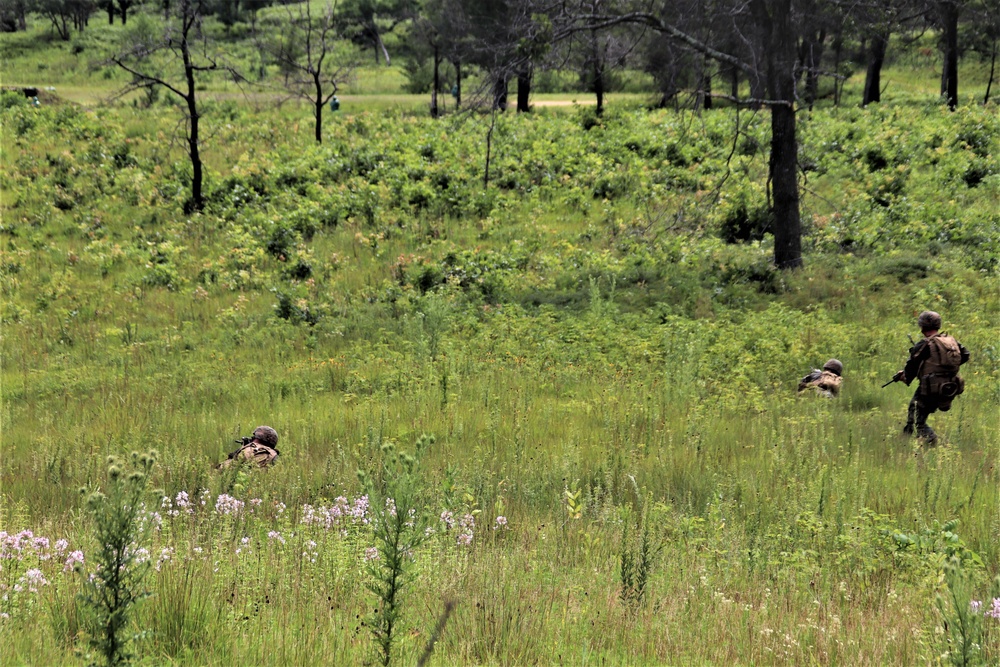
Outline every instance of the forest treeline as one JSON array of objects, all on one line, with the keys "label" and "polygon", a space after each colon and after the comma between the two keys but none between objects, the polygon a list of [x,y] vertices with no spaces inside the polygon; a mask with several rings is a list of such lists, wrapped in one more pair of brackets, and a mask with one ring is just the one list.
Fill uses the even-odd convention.
[{"label": "forest treeline", "polygon": [[[165,19],[182,10],[215,17],[227,28],[244,24],[260,38],[282,32],[310,5],[312,22],[329,24],[325,39],[349,41],[376,63],[402,62],[411,92],[461,95],[462,80],[471,71],[487,73],[497,106],[506,107],[508,84],[516,81],[518,111],[527,111],[532,84],[554,70],[572,73],[577,80],[560,82],[595,94],[600,110],[606,93],[620,87],[624,70],[641,70],[649,75],[662,106],[677,104],[679,92],[694,91],[697,104],[711,108],[714,97],[756,105],[767,102],[768,60],[790,57],[798,86],[795,99],[811,105],[820,93],[820,80],[827,79],[825,94],[837,101],[843,79],[864,70],[863,104],[880,101],[882,70],[893,48],[914,50],[920,58],[942,63],[940,92],[952,106],[958,102],[957,62],[972,57],[989,63],[988,102],[1000,37],[1000,0],[900,0],[861,2],[834,0],[755,0],[751,2],[692,0],[576,0],[572,3],[543,0],[346,0],[300,4],[258,0],[157,1],[144,4],[135,0],[3,0],[0,4],[0,31],[25,31],[33,18],[50,26],[59,39],[68,41],[97,17],[124,24],[143,8],[160,11]],[[283,13],[266,8],[290,4],[299,11]],[[354,61],[360,53],[339,52],[340,61]],[[929,33],[938,41],[936,51],[922,38]]]},{"label": "forest treeline", "polygon": [[[477,84],[465,104],[500,112],[508,109],[508,90],[515,84],[517,112],[528,112],[533,81],[546,72],[576,72],[580,87],[596,94],[596,115],[603,113],[605,92],[613,88],[622,72],[643,70],[651,77],[659,105],[678,104],[682,91],[697,109],[710,109],[718,100],[771,112],[768,185],[776,266],[793,269],[802,263],[796,109],[811,108],[821,95],[839,104],[843,81],[864,68],[863,106],[881,101],[881,71],[894,47],[940,63],[941,98],[953,110],[959,103],[958,62],[975,56],[990,64],[982,103],[989,104],[1000,35],[1000,0],[903,0],[848,2],[837,0],[578,0],[343,0],[338,3],[311,2],[269,7],[269,0],[165,0],[141,8],[131,0],[2,0],[1,22],[5,30],[25,29],[29,14],[49,21],[58,37],[69,41],[72,30],[83,30],[98,10],[130,26],[104,62],[126,70],[132,78],[125,91],[146,90],[150,99],[163,90],[177,97],[186,114],[186,139],[193,173],[190,209],[203,206],[198,90],[203,78],[219,71],[236,82],[258,82],[273,68],[287,92],[308,102],[313,109],[316,142],[322,142],[324,110],[362,62],[403,60],[412,92],[431,92],[430,114],[440,115],[439,97],[450,92],[458,109],[463,106],[463,82],[474,71]],[[230,56],[225,37],[237,28],[253,43],[257,73]],[[206,17],[215,16],[226,30],[213,32],[203,29]],[[939,52],[926,45],[936,41]]]}]

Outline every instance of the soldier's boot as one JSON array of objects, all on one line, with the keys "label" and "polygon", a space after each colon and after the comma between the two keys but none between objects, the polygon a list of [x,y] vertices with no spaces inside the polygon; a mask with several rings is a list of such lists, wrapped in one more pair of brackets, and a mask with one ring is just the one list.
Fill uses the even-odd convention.
[{"label": "soldier's boot", "polygon": [[912,414],[915,428],[915,432],[918,438],[924,446],[933,446],[937,444],[937,436],[933,429],[926,423],[931,410],[928,410],[926,406],[916,401],[912,401]]},{"label": "soldier's boot", "polygon": [[907,413],[907,419],[902,431],[905,436],[912,436],[914,432],[914,425],[919,419],[917,402],[915,398],[909,402]]}]

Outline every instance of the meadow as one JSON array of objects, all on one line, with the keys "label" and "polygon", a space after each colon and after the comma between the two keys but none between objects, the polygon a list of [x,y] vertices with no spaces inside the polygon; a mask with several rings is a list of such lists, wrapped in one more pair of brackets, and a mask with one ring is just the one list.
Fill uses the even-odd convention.
[{"label": "meadow", "polygon": [[[4,94],[0,248],[2,347],[0,435],[0,650],[7,664],[89,664],[94,630],[85,601],[101,548],[98,506],[134,468],[142,496],[129,553],[141,594],[127,630],[136,664],[370,664],[381,661],[387,608],[377,590],[394,555],[406,573],[390,656],[394,664],[416,664],[448,603],[455,604],[427,664],[742,665],[996,664],[1000,657],[1000,347],[1000,120],[994,108],[965,104],[956,112],[917,96],[868,109],[823,107],[800,113],[805,268],[781,273],[770,264],[766,185],[768,115],[727,109],[699,114],[612,104],[602,119],[584,107],[498,117],[488,187],[482,182],[489,117],[459,113],[435,120],[396,105],[334,115],[316,146],[309,117],[292,106],[276,111],[219,96],[207,102],[208,204],[200,214],[183,213],[190,177],[171,104],[80,106],[51,97],[39,108]],[[930,421],[943,439],[930,449],[900,434],[912,388],[879,386],[902,366],[917,313],[930,307],[971,352],[966,393]],[[213,469],[260,423],[278,429],[281,457],[270,471]],[[831,356],[845,363],[845,389],[836,401],[795,394],[797,379]],[[413,546],[388,553],[385,530],[394,524]],[[130,458],[153,449],[152,465]]]}]

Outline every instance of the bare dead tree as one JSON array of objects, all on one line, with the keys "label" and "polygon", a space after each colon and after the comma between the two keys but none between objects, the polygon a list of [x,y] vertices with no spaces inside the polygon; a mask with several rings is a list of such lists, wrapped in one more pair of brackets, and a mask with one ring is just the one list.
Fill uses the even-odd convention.
[{"label": "bare dead tree", "polygon": [[314,17],[309,1],[298,5],[286,5],[285,20],[278,25],[266,25],[262,31],[255,32],[255,41],[259,49],[273,60],[280,68],[283,79],[283,88],[292,96],[306,101],[312,106],[315,123],[315,141],[322,144],[322,128],[324,108],[353,74],[359,63],[355,53],[336,50],[342,39],[336,19],[336,4],[328,3],[320,15]]},{"label": "bare dead tree", "polygon": [[207,38],[200,29],[204,9],[200,0],[179,0],[160,30],[150,22],[134,21],[135,28],[127,33],[120,51],[111,56],[109,62],[128,72],[133,79],[118,93],[119,97],[133,91],[157,88],[166,90],[184,101],[185,135],[192,170],[191,197],[185,204],[185,211],[200,211],[204,205],[203,182],[203,166],[200,150],[200,121],[202,116],[198,106],[197,81],[209,72],[224,71],[237,83],[244,80],[236,69],[223,63]]}]

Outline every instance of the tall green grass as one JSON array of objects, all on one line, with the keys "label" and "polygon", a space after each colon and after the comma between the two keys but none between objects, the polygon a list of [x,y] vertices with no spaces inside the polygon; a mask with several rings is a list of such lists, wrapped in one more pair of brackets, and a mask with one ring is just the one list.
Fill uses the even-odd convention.
[{"label": "tall green grass", "polygon": [[[816,160],[802,205],[808,221],[806,269],[782,275],[768,266],[768,241],[728,246],[718,236],[730,212],[760,204],[763,160],[751,151],[726,165],[734,114],[611,113],[596,126],[584,112],[501,119],[496,182],[485,194],[481,188],[482,125],[475,117],[436,123],[405,112],[346,114],[330,124],[328,141],[319,149],[279,111],[250,112],[221,101],[212,110],[210,207],[202,215],[182,215],[185,168],[170,110],[10,108],[1,117],[9,137],[3,178],[0,530],[6,531],[0,649],[17,664],[81,664],[86,628],[75,602],[81,575],[62,571],[70,551],[96,549],[78,488],[104,479],[107,456],[157,448],[150,484],[167,501],[147,505],[150,599],[136,606],[137,655],[148,664],[365,664],[377,655],[366,619],[380,603],[368,590],[373,527],[362,520],[302,521],[320,508],[349,507],[365,492],[356,471],[378,477],[386,445],[411,453],[421,433],[436,436],[422,454],[419,496],[434,531],[411,554],[414,579],[400,601],[397,663],[415,663],[448,600],[458,603],[435,649],[431,664],[909,664],[933,661],[950,649],[937,600],[947,558],[959,553],[971,598],[987,600],[998,563],[1000,390],[996,276],[996,176],[971,186],[962,178],[971,164],[996,165],[997,146],[988,111],[946,114],[934,106],[817,112],[803,122],[803,155]],[[929,450],[899,436],[910,394],[899,385],[878,389],[902,364],[916,313],[929,306],[943,312],[948,329],[972,351],[965,393],[950,412],[931,418],[944,444]],[[622,598],[622,537],[642,502],[655,554],[640,605]],[[265,422],[279,430],[281,457],[270,471],[214,471],[236,438]],[[794,395],[798,378],[833,355],[846,364],[844,393],[834,401]],[[1000,655],[996,619],[982,617],[984,662]],[[766,124],[757,118],[742,131],[766,143]],[[18,543],[12,540],[26,528],[50,544]],[[48,581],[27,592],[27,572],[37,569]],[[721,199],[710,191],[729,172]]]}]

